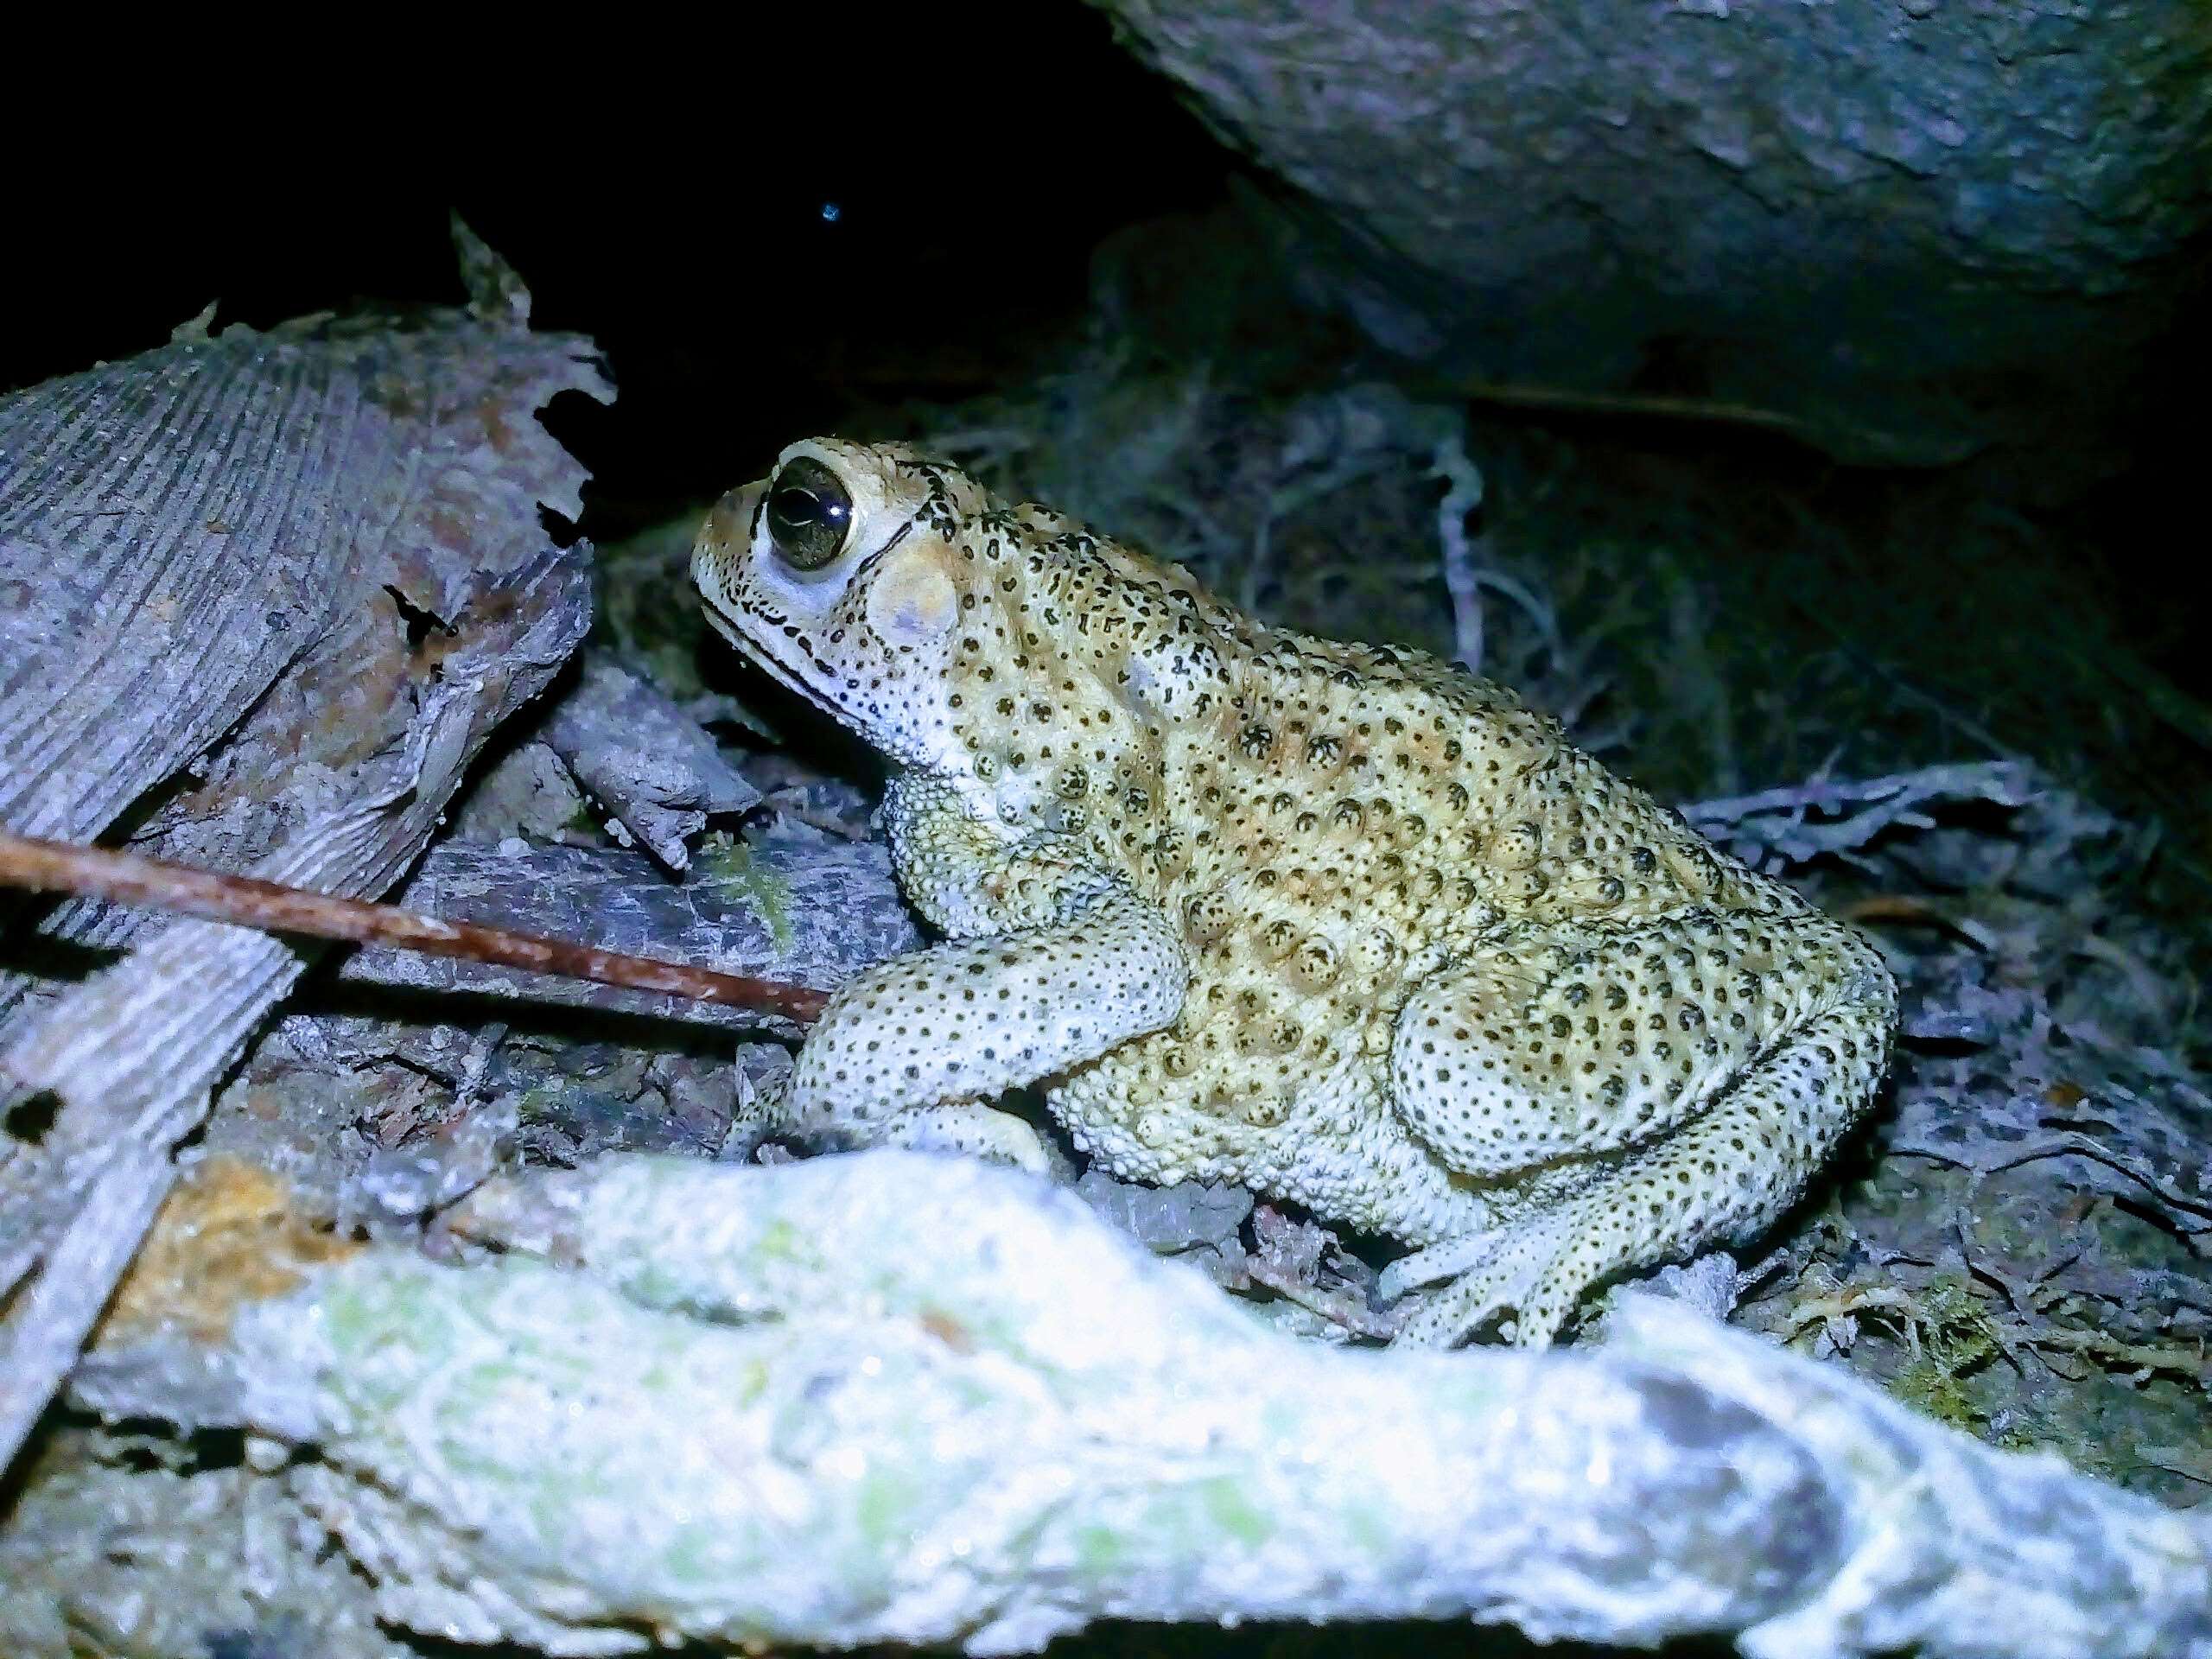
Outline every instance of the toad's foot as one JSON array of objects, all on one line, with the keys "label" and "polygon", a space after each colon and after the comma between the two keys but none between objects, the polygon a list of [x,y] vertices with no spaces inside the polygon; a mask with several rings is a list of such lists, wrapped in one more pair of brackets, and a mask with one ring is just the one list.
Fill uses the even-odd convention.
[{"label": "toad's foot", "polygon": [[[1512,1340],[1521,1347],[1547,1347],[1568,1319],[1591,1275],[1573,1249],[1578,1234],[1586,1236],[1593,1223],[1579,1203],[1571,1203],[1541,1217],[1509,1229],[1453,1240],[1402,1257],[1385,1269],[1377,1287],[1384,1296],[1402,1297],[1394,1342],[1417,1346],[1450,1347],[1478,1333],[1493,1318],[1510,1310],[1515,1316]],[[1414,1289],[1442,1281],[1434,1289]]]},{"label": "toad's foot", "polygon": [[907,1109],[874,1126],[869,1142],[946,1155],[973,1157],[1041,1175],[1050,1174],[1053,1161],[1035,1127],[1019,1116],[976,1102],[952,1102]]},{"label": "toad's foot", "polygon": [[1043,1175],[1053,1170],[1053,1159],[1035,1128],[1020,1116],[977,1101],[956,1100],[909,1106],[861,1124],[832,1128],[808,1123],[792,1109],[789,1072],[780,1077],[743,1091],[724,1144],[722,1156],[748,1159],[766,1141],[792,1140],[817,1149],[854,1149],[861,1146],[889,1146],[934,1154],[975,1157]]}]

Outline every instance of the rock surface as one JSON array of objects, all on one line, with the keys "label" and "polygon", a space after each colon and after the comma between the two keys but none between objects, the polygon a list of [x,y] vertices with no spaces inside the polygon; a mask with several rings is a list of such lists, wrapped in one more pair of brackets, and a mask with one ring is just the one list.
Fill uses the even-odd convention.
[{"label": "rock surface", "polygon": [[1500,390],[1648,395],[1732,405],[1851,460],[1929,462],[2104,414],[2185,291],[2187,245],[2202,235],[2212,200],[2212,32],[2191,0],[2129,0],[2090,9],[2050,0],[2001,7],[1905,0],[1865,5],[1732,6],[1726,1],[1424,0],[1389,7],[1282,0],[1100,0],[1139,54],[1183,84],[1209,123],[1325,211],[1346,264],[1334,293],[1384,345]]}]

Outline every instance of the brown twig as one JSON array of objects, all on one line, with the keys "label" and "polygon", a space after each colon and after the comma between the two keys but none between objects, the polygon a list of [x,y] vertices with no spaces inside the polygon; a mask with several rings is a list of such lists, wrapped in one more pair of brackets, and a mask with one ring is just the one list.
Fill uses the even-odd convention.
[{"label": "brown twig", "polygon": [[1859,451],[1909,466],[1946,467],[1967,461],[1987,444],[1977,437],[1924,442],[1867,427],[1831,427],[1783,410],[1694,397],[1576,388],[1533,383],[1500,383],[1475,378],[1453,382],[1453,388],[1465,401],[1507,408],[1747,427],[1782,434],[1815,448],[1829,448],[1824,439],[1847,435]]},{"label": "brown twig", "polygon": [[715,1003],[772,1012],[802,1023],[818,1018],[830,994],[809,987],[730,974],[474,924],[448,922],[381,904],[327,894],[245,876],[202,870],[114,851],[0,833],[0,886],[87,896],[261,930],[335,941],[378,944]]}]

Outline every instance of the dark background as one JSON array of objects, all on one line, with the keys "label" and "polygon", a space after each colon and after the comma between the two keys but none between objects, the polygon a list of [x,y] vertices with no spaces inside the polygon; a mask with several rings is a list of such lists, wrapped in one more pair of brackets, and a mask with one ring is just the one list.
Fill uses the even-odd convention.
[{"label": "dark background", "polygon": [[[461,297],[447,217],[454,210],[519,271],[534,296],[533,326],[589,333],[609,357],[621,397],[614,410],[563,410],[554,423],[594,473],[602,502],[714,494],[861,396],[963,390],[1080,312],[1091,250],[1116,226],[1216,200],[1234,162],[1156,79],[1116,48],[1105,16],[1071,0],[1002,7],[763,9],[719,35],[579,41],[561,65],[478,41],[459,63],[346,62],[327,76],[241,72],[216,95],[176,84],[51,114],[48,155],[16,181],[12,321],[0,341],[0,390],[153,346],[213,299],[218,321],[258,325],[365,302],[454,302]],[[104,121],[129,135],[108,157],[53,139]]]},{"label": "dark background", "polygon": [[[1092,251],[1119,227],[1217,202],[1243,168],[1155,79],[1116,47],[1105,16],[1072,0],[1001,7],[754,9],[735,22],[646,29],[600,17],[562,41],[409,36],[404,21],[270,65],[252,61],[252,42],[200,40],[171,48],[116,26],[132,61],[22,50],[3,123],[14,162],[0,177],[0,259],[7,273],[0,391],[156,346],[213,300],[218,321],[264,325],[321,309],[460,297],[446,219],[455,210],[524,276],[539,327],[586,331],[607,352],[621,397],[609,410],[569,400],[550,423],[594,472],[590,529],[609,537],[755,474],[781,444],[861,404],[982,391],[1080,321]],[[2212,692],[2202,413],[2212,358],[2202,307],[2143,385],[2120,468],[2063,500],[2021,507],[2075,549],[2153,666],[2198,696]],[[1788,470],[1807,461],[1755,435],[1742,438],[1744,466]],[[1705,449],[1738,441],[1703,426],[1686,436]],[[1653,429],[1659,453],[1686,435]]]}]

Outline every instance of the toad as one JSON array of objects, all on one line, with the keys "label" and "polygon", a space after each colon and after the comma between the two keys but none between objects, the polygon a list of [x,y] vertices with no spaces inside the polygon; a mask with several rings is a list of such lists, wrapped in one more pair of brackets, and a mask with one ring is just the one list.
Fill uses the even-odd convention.
[{"label": "toad", "polygon": [[1403,1341],[1449,1344],[1496,1325],[1523,1345],[1549,1343],[1599,1280],[1758,1234],[1787,1208],[1875,1094],[1888,1060],[1897,986],[1869,940],[1717,849],[1504,690],[1414,650],[1338,642],[1269,627],[1213,598],[1191,575],[1037,505],[1004,505],[958,470],[899,448],[817,438],[786,448],[768,478],[721,501],[696,540],[692,569],[714,626],[772,677],[834,715],[893,764],[883,815],[900,885],[946,942],[877,964],[845,984],[805,1040],[769,1128],[820,1146],[902,1143],[1042,1164],[1035,1131],[991,1104],[1006,1089],[1033,1083],[1078,1148],[1124,1179],[1230,1180],[1413,1247],[1382,1274]]}]

